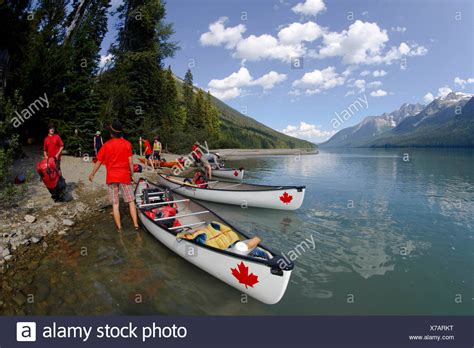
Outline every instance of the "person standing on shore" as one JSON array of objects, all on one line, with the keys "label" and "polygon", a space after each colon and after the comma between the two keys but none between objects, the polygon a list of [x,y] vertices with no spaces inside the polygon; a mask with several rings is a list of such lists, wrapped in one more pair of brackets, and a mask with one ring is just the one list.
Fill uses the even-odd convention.
[{"label": "person standing on shore", "polygon": [[103,145],[103,140],[101,136],[101,132],[99,131],[97,131],[93,141],[94,145],[95,155],[97,158],[97,155]]},{"label": "person standing on shore", "polygon": [[59,172],[61,172],[60,165],[61,157],[61,153],[64,147],[64,144],[59,135],[55,133],[55,128],[51,125],[48,130],[48,135],[44,138],[43,150],[44,158],[46,159],[50,158],[54,158],[56,162],[56,167]]},{"label": "person standing on shore", "polygon": [[158,136],[156,136],[154,137],[153,150],[153,159],[158,161],[161,160],[162,145],[160,141],[159,140]]},{"label": "person standing on shore", "polygon": [[151,166],[153,170],[154,167],[153,162],[151,157],[152,153],[152,150],[151,145],[148,139],[144,139],[143,143],[144,147],[144,153],[146,161],[145,162],[146,166],[149,163]]},{"label": "person standing on shore", "polygon": [[92,171],[89,176],[89,180],[92,182],[95,174],[103,163],[106,168],[106,183],[108,187],[109,198],[113,206],[113,217],[118,230],[122,230],[119,208],[119,191],[121,191],[124,201],[129,204],[129,208],[131,216],[135,229],[138,229],[138,222],[137,213],[134,201],[134,195],[132,186],[133,174],[133,156],[131,143],[123,138],[123,129],[120,121],[114,120],[110,127],[111,139],[104,144],[97,155],[97,160]]}]

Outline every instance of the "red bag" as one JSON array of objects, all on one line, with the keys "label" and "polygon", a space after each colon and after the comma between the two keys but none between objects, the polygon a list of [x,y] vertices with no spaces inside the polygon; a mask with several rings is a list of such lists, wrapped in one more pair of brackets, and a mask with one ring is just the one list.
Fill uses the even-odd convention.
[{"label": "red bag", "polygon": [[137,164],[133,164],[133,169],[135,173],[141,173],[143,168],[142,167],[141,165]]},{"label": "red bag", "polygon": [[51,157],[47,159],[44,159],[37,163],[36,169],[46,187],[49,189],[54,189],[59,181],[60,175],[57,169],[55,159]]}]

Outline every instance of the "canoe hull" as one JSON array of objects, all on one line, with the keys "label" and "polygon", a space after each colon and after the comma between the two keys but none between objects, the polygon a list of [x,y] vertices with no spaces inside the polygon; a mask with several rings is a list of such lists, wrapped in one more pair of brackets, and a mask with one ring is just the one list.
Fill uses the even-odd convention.
[{"label": "canoe hull", "polygon": [[212,171],[212,175],[216,177],[224,178],[229,179],[242,181],[243,179],[244,173],[244,169],[230,169],[227,168],[223,169],[213,169]]},{"label": "canoe hull", "polygon": [[[155,166],[168,167],[170,168],[178,164],[178,162],[177,161],[163,162],[165,161],[156,160],[152,160],[152,161]],[[139,158],[139,160],[142,164],[146,164],[146,159],[144,158]]]},{"label": "canoe hull", "polygon": [[297,187],[267,190],[223,190],[203,189],[185,185],[181,185],[168,180],[162,175],[158,175],[158,179],[160,184],[169,188],[182,195],[196,199],[213,202],[240,206],[243,208],[252,207],[272,209],[283,210],[295,210],[300,208],[304,199],[305,191],[304,187],[298,188]]},{"label": "canoe hull", "polygon": [[[266,304],[274,304],[280,301],[286,290],[292,271],[293,270],[283,270],[281,275],[272,274],[271,269],[268,265],[250,260],[243,260],[237,256],[233,256],[228,253],[220,253],[183,239],[177,239],[174,235],[158,226],[151,220],[138,208],[138,213],[140,221],[147,230],[157,239],[174,252],[186,260],[241,292],[246,294]],[[234,275],[232,269],[238,270],[241,263],[248,268],[248,274],[252,273],[257,276],[258,282],[252,285],[242,285]],[[139,187],[136,192],[141,192]]]}]

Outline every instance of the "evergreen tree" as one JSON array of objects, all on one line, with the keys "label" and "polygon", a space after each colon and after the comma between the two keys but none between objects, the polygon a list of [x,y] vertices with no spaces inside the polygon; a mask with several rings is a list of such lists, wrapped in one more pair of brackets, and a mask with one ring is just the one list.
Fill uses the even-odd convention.
[{"label": "evergreen tree", "polygon": [[106,80],[109,84],[119,86],[110,89],[111,94],[106,97],[106,104],[102,109],[108,112],[107,118],[117,117],[122,120],[126,132],[135,140],[141,135],[159,131],[160,126],[167,124],[168,102],[163,97],[166,93],[166,75],[163,69],[163,60],[173,55],[178,46],[173,42],[168,41],[173,32],[172,25],[164,23],[165,11],[163,2],[159,0],[127,0],[118,10],[123,22],[119,30],[119,40],[112,50],[115,55],[115,67],[108,75]]},{"label": "evergreen tree", "polygon": [[191,120],[190,118],[189,122],[191,126],[196,129],[205,129],[206,125],[207,112],[206,107],[206,102],[205,98],[204,93],[200,88],[196,95],[192,111]]},{"label": "evergreen tree", "polygon": [[193,89],[194,89],[193,80],[193,76],[191,70],[188,68],[185,75],[184,79],[183,90],[183,100],[184,104],[188,111],[193,109],[194,94]]},{"label": "evergreen tree", "polygon": [[[81,20],[81,26],[73,32],[64,46],[70,57],[68,74],[64,92],[65,101],[63,118],[58,123],[58,129],[62,136],[70,140],[65,143],[66,149],[76,152],[80,149],[82,152],[91,150],[93,145],[92,141],[94,134],[101,126],[98,122],[98,115],[100,111],[100,104],[99,95],[94,91],[96,83],[95,79],[98,68],[100,45],[107,31],[107,12],[109,5],[109,0],[100,0],[92,3],[89,7],[85,17]],[[73,16],[81,1],[75,0],[74,9],[68,19],[68,26],[73,19]]]},{"label": "evergreen tree", "polygon": [[209,136],[212,141],[217,141],[219,137],[220,125],[220,118],[219,113],[216,107],[212,103],[211,95],[208,90],[206,97],[205,105],[206,115],[206,126]]},{"label": "evergreen tree", "polygon": [[193,77],[192,73],[190,69],[188,69],[185,74],[183,88],[183,104],[185,108],[186,112],[186,129],[190,129],[194,127],[195,116],[193,114],[195,107],[195,99],[194,92]]},{"label": "evergreen tree", "polygon": [[60,0],[54,1],[42,0],[37,3],[36,8],[28,15],[31,28],[27,40],[28,44],[24,54],[24,59],[20,68],[21,72],[19,82],[20,86],[19,91],[26,105],[46,94],[49,102],[50,107],[39,110],[27,122],[27,127],[41,140],[46,133],[46,128],[50,119],[61,119],[64,115],[63,111],[66,100],[63,93],[68,72],[68,63],[69,57],[66,51],[62,47],[65,32],[66,14],[66,0]]}]

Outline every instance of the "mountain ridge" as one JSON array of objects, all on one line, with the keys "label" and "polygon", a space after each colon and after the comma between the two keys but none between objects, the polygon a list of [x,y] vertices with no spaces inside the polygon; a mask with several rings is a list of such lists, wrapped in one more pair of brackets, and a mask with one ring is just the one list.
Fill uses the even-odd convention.
[{"label": "mountain ridge", "polygon": [[437,98],[427,105],[405,103],[397,110],[377,116],[368,116],[356,125],[341,130],[328,140],[318,146],[322,148],[361,147],[474,147],[474,99],[472,94],[459,92],[452,92],[445,96]]},{"label": "mountain ridge", "polygon": [[[267,149],[293,149],[297,148],[308,149],[317,149],[316,144],[306,140],[295,138],[280,132],[250,117],[239,112],[219,99],[211,95],[212,104],[219,110],[221,121],[221,133],[224,138],[219,145],[220,148],[244,148]],[[179,77],[174,75],[179,87],[182,88],[184,81]],[[199,88],[194,86],[196,92]]]}]

